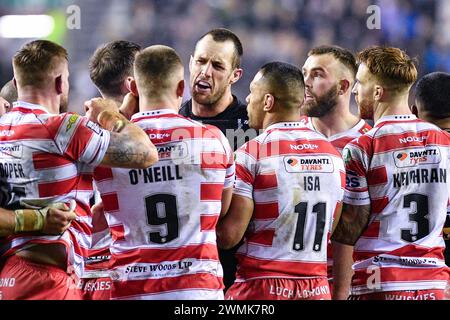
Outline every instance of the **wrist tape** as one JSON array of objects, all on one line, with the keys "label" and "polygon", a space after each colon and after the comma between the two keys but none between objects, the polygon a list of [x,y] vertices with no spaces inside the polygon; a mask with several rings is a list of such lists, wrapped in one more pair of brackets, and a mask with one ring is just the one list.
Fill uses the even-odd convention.
[{"label": "wrist tape", "polygon": [[46,215],[46,210],[19,209],[14,211],[15,215],[15,233],[20,232],[25,232],[40,231],[43,229]]}]

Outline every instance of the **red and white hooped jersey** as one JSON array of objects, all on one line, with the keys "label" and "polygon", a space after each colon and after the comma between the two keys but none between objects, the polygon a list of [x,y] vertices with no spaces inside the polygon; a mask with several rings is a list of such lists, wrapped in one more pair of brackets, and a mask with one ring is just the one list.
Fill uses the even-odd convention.
[{"label": "red and white hooped jersey", "polygon": [[[362,135],[368,132],[372,127],[363,120],[361,119],[356,125],[348,130],[332,136],[327,138],[328,141],[342,154],[343,149],[348,143]],[[321,133],[316,130],[313,124],[311,117],[302,116],[300,121],[305,124],[308,128],[321,134]]]},{"label": "red and white hooped jersey", "polygon": [[345,183],[344,165],[340,154],[324,137],[309,129],[299,122],[286,122],[272,125],[261,135],[247,143],[236,152],[236,179],[234,193],[252,199],[255,204],[253,215],[244,238],[244,242],[237,252],[238,265],[236,281],[244,281],[257,278],[271,278],[275,277],[290,278],[327,277],[327,245],[337,206],[343,199]]},{"label": "red and white hooped jersey", "polygon": [[449,275],[443,256],[444,244],[442,232],[446,216],[450,185],[447,181],[449,168],[450,140],[448,135],[432,124],[419,120],[414,115],[397,115],[380,118],[371,131],[348,144],[344,151],[347,173],[351,183],[347,183],[344,202],[351,205],[370,205],[371,209],[369,224],[355,245],[354,257],[355,263],[353,267],[355,271],[352,286],[352,293],[357,295],[380,291],[445,289]]},{"label": "red and white hooped jersey", "polygon": [[73,265],[78,276],[82,276],[86,252],[91,245],[92,224],[89,200],[92,194],[93,168],[101,162],[108,147],[111,133],[102,129],[96,124],[76,114],[66,113],[58,115],[51,114],[43,107],[19,101],[15,103],[12,110],[0,118],[0,177],[1,185],[0,199],[3,207],[13,209],[22,207],[21,202],[25,202],[29,204],[37,203],[43,206],[53,202],[63,202],[67,203],[74,199],[77,205],[75,211],[79,217],[71,223],[69,230],[61,236],[44,236],[40,234],[22,234],[0,239],[1,256],[13,255],[16,251],[38,243],[49,243],[58,242],[67,246],[69,255],[69,265]]},{"label": "red and white hooped jersey", "polygon": [[159,151],[159,162],[153,166],[144,170],[133,170],[97,168],[95,174],[97,186],[100,191],[113,240],[111,251],[113,289],[112,299],[206,299],[223,298],[223,272],[218,255],[215,229],[221,210],[222,189],[232,187],[234,180],[234,162],[233,153],[226,138],[216,127],[203,125],[177,114],[169,109],[137,113],[131,120],[145,130]]},{"label": "red and white hooped jersey", "polygon": [[[348,130],[330,137],[326,139],[342,154],[344,148],[348,143],[364,134],[368,132],[372,127],[363,120],[360,120],[356,125]],[[333,262],[331,240],[328,245],[327,254],[327,271],[329,280],[331,281],[333,276],[332,271]],[[321,134],[321,133],[316,130],[312,122],[312,117],[302,116],[300,121],[306,125],[310,129]]]}]

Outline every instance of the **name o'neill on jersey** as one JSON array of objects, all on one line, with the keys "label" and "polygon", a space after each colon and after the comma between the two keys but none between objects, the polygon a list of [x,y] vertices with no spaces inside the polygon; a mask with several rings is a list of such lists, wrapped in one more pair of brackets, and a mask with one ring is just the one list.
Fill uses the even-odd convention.
[{"label": "name o'neill on jersey", "polygon": [[150,167],[146,169],[140,169],[138,170],[134,169],[129,171],[129,177],[131,185],[136,185],[141,182],[146,183],[166,182],[167,181],[182,180],[183,178],[181,175],[179,165],[173,166],[156,166]]}]

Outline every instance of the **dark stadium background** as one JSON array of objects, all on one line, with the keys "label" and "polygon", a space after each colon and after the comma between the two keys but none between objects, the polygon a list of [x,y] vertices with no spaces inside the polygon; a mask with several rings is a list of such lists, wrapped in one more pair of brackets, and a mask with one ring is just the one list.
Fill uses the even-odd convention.
[{"label": "dark stadium background", "polygon": [[[245,72],[243,77],[233,89],[238,97],[244,99],[247,95],[249,82],[259,67],[268,61],[281,60],[302,66],[309,48],[322,44],[336,44],[355,50],[374,44],[387,44],[404,48],[411,56],[418,57],[420,75],[434,71],[450,71],[450,1],[445,0],[243,0],[35,0],[0,0],[0,17],[5,15],[48,14],[55,18],[55,29],[49,38],[58,42],[68,48],[71,61],[71,95],[70,110],[81,112],[82,101],[98,95],[90,81],[87,68],[88,58],[99,44],[116,39],[127,39],[145,46],[159,43],[175,47],[187,65],[196,39],[213,27],[228,27],[239,35],[244,45],[243,67]],[[13,39],[0,37],[0,83],[3,84],[12,77],[11,57],[20,46],[31,39]],[[365,12],[370,5],[378,5],[381,10],[381,29],[369,30],[365,24],[370,15]],[[71,30],[66,27],[67,9],[71,4],[80,7],[80,29]],[[187,89],[186,98],[190,95]]]}]

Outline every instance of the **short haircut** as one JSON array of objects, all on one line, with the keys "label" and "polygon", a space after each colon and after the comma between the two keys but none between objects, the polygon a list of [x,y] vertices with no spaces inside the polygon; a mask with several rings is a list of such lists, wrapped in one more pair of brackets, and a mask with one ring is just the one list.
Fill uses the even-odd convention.
[{"label": "short haircut", "polygon": [[233,58],[232,65],[233,69],[240,67],[241,63],[241,58],[243,54],[243,47],[241,42],[238,36],[231,31],[227,29],[223,28],[216,28],[218,29],[213,29],[209,31],[200,37],[196,43],[197,43],[204,38],[209,35],[213,38],[214,41],[219,42],[224,42],[229,41],[233,42],[235,51]]},{"label": "short haircut", "polygon": [[435,118],[445,118],[450,117],[450,74],[442,72],[435,72],[426,75],[419,80],[416,86],[415,92],[416,94],[416,99],[420,102],[423,109],[426,112],[431,116]]},{"label": "short haircut", "polygon": [[354,54],[350,51],[341,47],[333,45],[329,46],[325,45],[323,46],[315,47],[308,52],[308,57],[314,55],[321,55],[330,54],[350,71],[354,78],[357,72],[358,66]]},{"label": "short haircut", "polygon": [[10,103],[10,105],[14,104],[12,103],[18,100],[18,95],[17,90],[13,82],[13,80],[11,80],[5,84],[1,89],[0,92],[0,96],[2,97]]},{"label": "short haircut", "polygon": [[65,48],[55,43],[45,40],[36,40],[26,44],[14,55],[13,59],[14,75],[16,80],[20,86],[32,86],[40,88],[45,86],[47,83],[46,79],[53,69],[62,60],[68,60],[68,54]]},{"label": "short haircut", "polygon": [[415,65],[415,61],[408,56],[404,51],[398,48],[390,47],[374,46],[366,49],[357,54],[357,59],[359,63],[364,63],[372,74],[386,86],[391,89],[402,90],[409,89],[417,79],[418,72]]},{"label": "short haircut", "polygon": [[90,78],[98,89],[104,94],[112,96],[116,96],[121,95],[121,86],[128,76],[133,75],[133,67],[136,54],[141,50],[140,46],[132,42],[120,40],[107,43],[97,48],[92,57],[90,58],[89,65]]},{"label": "short haircut", "polygon": [[154,45],[142,50],[136,57],[134,68],[139,93],[149,97],[152,96],[159,96],[169,90],[173,89],[174,83],[173,78],[179,72],[183,73],[183,66],[181,58],[173,48],[161,45]]},{"label": "short haircut", "polygon": [[288,63],[280,62],[271,62],[264,65],[260,70],[261,73],[269,88],[270,93],[274,95],[276,99],[280,100],[281,104],[290,108],[299,108],[303,102],[305,87],[303,75],[301,70],[295,66]]}]

